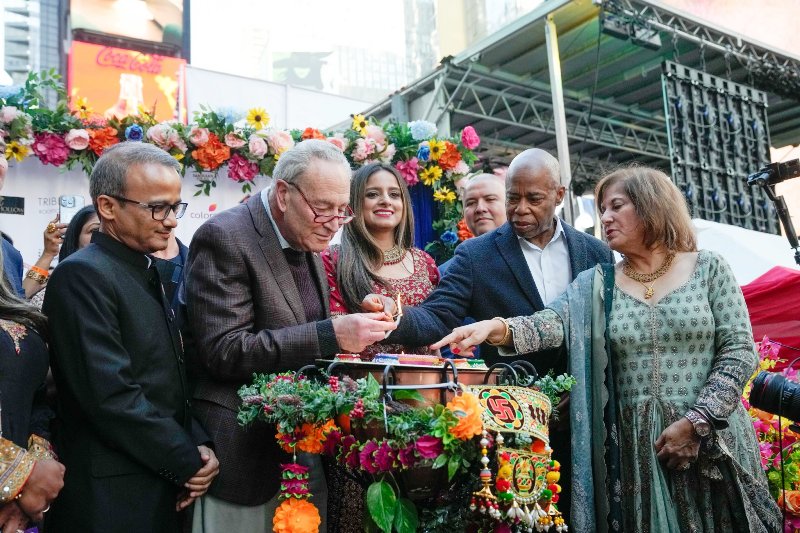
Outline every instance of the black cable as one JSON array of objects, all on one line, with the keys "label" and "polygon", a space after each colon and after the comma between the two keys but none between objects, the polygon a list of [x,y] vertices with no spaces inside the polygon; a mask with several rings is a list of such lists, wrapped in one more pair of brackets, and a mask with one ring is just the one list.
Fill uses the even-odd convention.
[{"label": "black cable", "polygon": [[602,24],[601,20],[604,10],[604,9],[601,5],[601,11],[597,19],[598,21],[598,28],[595,63],[595,73],[589,108],[586,123],[586,129],[581,144],[581,148],[578,159],[572,171],[572,179],[570,183],[570,189],[573,189],[575,171],[579,168],[585,148],[585,144],[590,130],[590,123],[592,116],[595,99],[595,95],[599,79],[599,60],[601,43],[602,29]]}]

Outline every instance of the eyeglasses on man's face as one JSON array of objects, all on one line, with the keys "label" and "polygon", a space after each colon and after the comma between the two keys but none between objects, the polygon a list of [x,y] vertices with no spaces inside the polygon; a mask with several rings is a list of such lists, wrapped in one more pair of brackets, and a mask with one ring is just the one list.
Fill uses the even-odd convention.
[{"label": "eyeglasses on man's face", "polygon": [[347,205],[343,213],[333,214],[319,214],[299,187],[293,183],[285,182],[286,184],[295,188],[311,210],[314,215],[314,223],[324,224],[336,219],[341,226],[352,221],[354,217],[354,213],[349,205]]},{"label": "eyeglasses on man's face", "polygon": [[188,205],[186,202],[179,202],[175,204],[149,204],[140,202],[119,196],[109,195],[111,197],[122,202],[135,204],[143,208],[150,209],[153,219],[159,221],[163,221],[167,219],[170,212],[174,213],[176,219],[180,219],[184,214]]}]

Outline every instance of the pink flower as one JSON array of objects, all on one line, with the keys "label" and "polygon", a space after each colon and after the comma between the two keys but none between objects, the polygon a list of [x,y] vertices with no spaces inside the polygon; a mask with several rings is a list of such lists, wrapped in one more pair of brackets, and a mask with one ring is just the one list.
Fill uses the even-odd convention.
[{"label": "pink flower", "polygon": [[375,145],[373,140],[362,138],[360,138],[355,141],[355,148],[353,151],[352,156],[355,161],[365,161],[375,150]]},{"label": "pink flower", "polygon": [[190,131],[189,139],[196,147],[201,147],[208,143],[209,139],[209,130],[206,128],[201,128],[194,125]]},{"label": "pink flower", "polygon": [[463,129],[461,137],[462,145],[466,148],[471,150],[477,147],[480,143],[480,139],[475,130],[472,126],[468,126]]},{"label": "pink flower", "polygon": [[308,474],[309,468],[300,464],[296,463],[291,463],[289,464],[280,464],[282,471],[286,472],[290,472],[296,476],[299,475]]},{"label": "pink flower", "polygon": [[371,124],[365,127],[365,133],[364,137],[371,140],[375,143],[377,150],[380,151],[386,143],[386,137],[385,133],[381,127],[373,124]]},{"label": "pink flower", "polygon": [[455,167],[450,170],[448,174],[452,176],[461,175],[465,175],[469,173],[471,169],[463,160],[459,160]]},{"label": "pink flower", "polygon": [[399,451],[398,456],[398,460],[401,465],[405,468],[409,468],[413,466],[416,462],[416,458],[415,447],[413,443],[408,445],[404,448]]},{"label": "pink flower", "polygon": [[32,148],[35,153],[43,164],[51,164],[55,166],[60,166],[65,163],[69,155],[69,148],[64,140],[61,136],[54,133],[45,132],[36,135]]},{"label": "pink flower", "polygon": [[419,166],[417,157],[413,157],[407,161],[400,161],[395,164],[395,167],[409,186],[416,185],[419,181],[418,172]]},{"label": "pink flower", "polygon": [[440,438],[429,435],[425,435],[417,439],[415,446],[418,455],[423,459],[434,459],[440,455],[443,451],[443,444]]},{"label": "pink flower", "polygon": [[327,435],[324,443],[323,444],[323,454],[330,456],[334,456],[337,449],[340,445],[342,441],[343,436],[341,432],[337,430],[331,430]]},{"label": "pink flower", "polygon": [[264,139],[260,136],[256,134],[252,134],[249,139],[248,147],[251,155],[259,160],[263,158],[268,152],[268,148],[267,144]]},{"label": "pink flower", "polygon": [[351,435],[347,435],[342,438],[340,450],[338,457],[339,462],[344,464],[351,469],[357,469],[360,463],[359,454],[359,448],[355,438]]},{"label": "pink flower", "polygon": [[186,144],[177,131],[169,123],[161,123],[149,128],[146,135],[154,144],[167,151],[173,148],[177,148],[183,154],[188,150]]},{"label": "pink flower", "polygon": [[380,472],[387,472],[392,470],[396,467],[397,451],[391,447],[391,446],[387,441],[383,441],[375,452],[374,456],[375,464]]},{"label": "pink flower", "polygon": [[390,144],[380,153],[379,157],[382,162],[386,164],[390,164],[396,153],[396,148],[394,144]]},{"label": "pink flower", "polygon": [[346,150],[348,143],[347,139],[340,133],[328,138],[327,137],[327,141],[337,147],[340,151],[344,152]]},{"label": "pink flower", "polygon": [[258,174],[259,168],[257,163],[249,161],[239,154],[234,154],[228,161],[228,177],[238,182],[242,182],[247,181],[252,182],[255,176]]},{"label": "pink flower", "polygon": [[235,149],[240,148],[246,144],[245,140],[235,133],[227,133],[224,139],[225,144],[231,148]]},{"label": "pink flower", "polygon": [[359,458],[362,469],[372,474],[378,473],[378,467],[374,460],[374,454],[379,448],[377,443],[373,440],[369,440],[363,446],[359,454]]},{"label": "pink flower", "polygon": [[89,135],[86,129],[71,129],[65,137],[65,141],[68,147],[73,150],[83,150],[87,148],[89,144]]},{"label": "pink flower", "polygon": [[7,124],[11,122],[15,119],[20,115],[20,111],[14,106],[3,106],[0,110],[0,121]]},{"label": "pink flower", "polygon": [[281,130],[270,130],[267,134],[267,141],[270,147],[276,155],[279,155],[286,151],[294,146],[294,142],[291,136],[288,132]]}]

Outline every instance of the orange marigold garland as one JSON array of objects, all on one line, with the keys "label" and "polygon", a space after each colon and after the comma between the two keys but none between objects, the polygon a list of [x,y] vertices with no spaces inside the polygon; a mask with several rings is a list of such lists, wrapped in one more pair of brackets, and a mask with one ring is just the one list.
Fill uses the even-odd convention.
[{"label": "orange marigold garland", "polygon": [[446,406],[459,420],[457,424],[450,429],[450,433],[459,440],[467,440],[482,433],[483,427],[483,423],[481,417],[482,408],[477,398],[474,394],[468,392],[464,392],[454,397]]},{"label": "orange marigold garland", "polygon": [[308,487],[309,476],[307,467],[294,463],[282,465],[282,472],[281,493],[279,498],[283,500],[275,512],[273,519],[273,531],[277,533],[317,533],[322,520],[317,508],[308,500],[311,496]]}]

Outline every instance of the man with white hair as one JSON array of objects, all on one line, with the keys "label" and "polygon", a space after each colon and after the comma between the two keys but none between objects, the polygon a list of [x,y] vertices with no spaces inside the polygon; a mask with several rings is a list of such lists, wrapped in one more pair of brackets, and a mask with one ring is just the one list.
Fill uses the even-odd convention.
[{"label": "man with white hair", "polygon": [[[220,463],[220,476],[195,507],[193,532],[206,533],[241,531],[255,533],[271,531],[281,477],[279,464],[290,458],[277,447],[274,428],[264,424],[244,429],[236,422],[239,405],[238,389],[252,380],[253,374],[296,370],[321,357],[330,357],[339,352],[359,352],[397,326],[382,313],[352,314],[330,320],[328,284],[318,253],[325,249],[338,229],[354,218],[349,203],[351,170],[343,154],[332,144],[319,140],[305,140],[282,154],[273,172],[274,184],[246,201],[209,219],[194,234],[189,253],[186,285],[189,322],[196,341],[198,383],[194,395],[194,410],[213,438]],[[320,530],[325,531],[326,487],[319,456],[299,454],[297,461],[311,467],[310,488],[322,519]]]}]

